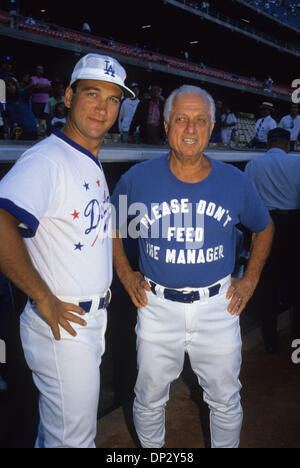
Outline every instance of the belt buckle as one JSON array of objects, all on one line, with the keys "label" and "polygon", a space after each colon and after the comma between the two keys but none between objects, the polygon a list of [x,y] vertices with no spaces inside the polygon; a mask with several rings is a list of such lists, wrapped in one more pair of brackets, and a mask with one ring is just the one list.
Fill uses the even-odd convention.
[{"label": "belt buckle", "polygon": [[[189,296],[191,296],[191,298],[188,302],[189,304],[193,304],[195,301],[195,292],[193,291],[182,291],[183,294]],[[184,302],[187,302],[187,298],[184,298]]]},{"label": "belt buckle", "polygon": [[190,294],[192,294],[192,298],[190,304],[193,304],[195,301],[195,292],[194,291]]}]

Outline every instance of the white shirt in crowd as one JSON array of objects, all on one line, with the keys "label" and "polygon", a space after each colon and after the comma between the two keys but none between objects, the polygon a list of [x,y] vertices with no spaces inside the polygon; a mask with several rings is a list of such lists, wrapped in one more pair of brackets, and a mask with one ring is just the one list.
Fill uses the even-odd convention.
[{"label": "white shirt in crowd", "polygon": [[268,117],[258,119],[255,126],[254,133],[254,137],[255,137],[261,142],[267,143],[267,138],[269,131],[274,129],[277,128],[277,124],[275,120],[269,115]]},{"label": "white shirt in crowd", "polygon": [[[233,130],[236,129],[236,125],[233,125],[229,127],[223,127],[221,131],[222,141],[223,143],[227,144],[230,142]],[[237,124],[237,119],[234,113],[230,113],[227,118],[227,124]],[[227,115],[224,113],[221,117],[222,124],[224,124]]]},{"label": "white shirt in crowd", "polygon": [[297,141],[300,130],[300,115],[299,115],[295,118],[293,118],[290,114],[285,116],[280,120],[279,127],[284,129],[290,131],[291,137],[291,141]]},{"label": "white shirt in crowd", "polygon": [[120,133],[129,132],[130,126],[138,105],[140,101],[139,99],[132,99],[128,98],[123,101],[120,111],[119,116],[119,129]]}]

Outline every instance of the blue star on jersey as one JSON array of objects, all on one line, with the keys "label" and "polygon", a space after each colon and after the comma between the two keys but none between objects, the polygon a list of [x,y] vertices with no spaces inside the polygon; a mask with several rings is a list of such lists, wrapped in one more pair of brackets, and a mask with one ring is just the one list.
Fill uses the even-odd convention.
[{"label": "blue star on jersey", "polygon": [[85,245],[83,245],[79,242],[78,244],[74,244],[75,248],[74,250],[76,251],[77,250],[82,251],[82,250],[84,246]]}]

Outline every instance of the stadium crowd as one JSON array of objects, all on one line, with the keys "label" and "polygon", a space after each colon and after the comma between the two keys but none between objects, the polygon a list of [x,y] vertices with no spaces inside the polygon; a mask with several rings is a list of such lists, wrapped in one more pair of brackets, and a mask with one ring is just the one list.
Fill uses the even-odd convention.
[{"label": "stadium crowd", "polygon": [[[51,134],[54,129],[63,127],[66,121],[66,109],[64,105],[64,96],[65,86],[58,77],[52,80],[44,76],[45,72],[43,65],[38,65],[32,73],[27,71],[16,77],[14,70],[14,59],[9,56],[3,56],[0,62],[0,79],[4,80],[6,85],[6,104],[1,104],[0,123],[0,139],[13,140],[29,140],[34,141]],[[163,125],[163,105],[165,98],[161,86],[155,83],[147,89],[143,89],[137,82],[130,85],[135,90],[136,99],[125,99],[122,104],[118,120],[108,136],[113,141],[125,143],[136,143],[161,145],[165,143],[165,135]],[[272,103],[264,103],[258,111],[260,115],[255,126],[253,121],[251,140],[244,143],[251,147],[266,148],[266,139],[267,131],[278,126],[289,130],[292,136],[292,150],[297,150],[300,132],[300,117],[297,105],[287,106],[285,114],[274,118],[275,108]],[[237,141],[239,136],[238,121],[240,112],[247,112],[247,109],[239,109],[239,112],[233,112],[231,103],[217,102],[217,121],[211,141],[216,144],[228,145]]]},{"label": "stadium crowd", "polygon": [[257,8],[272,16],[277,19],[285,22],[291,26],[299,28],[300,24],[300,0],[244,0],[245,3],[248,3]]}]

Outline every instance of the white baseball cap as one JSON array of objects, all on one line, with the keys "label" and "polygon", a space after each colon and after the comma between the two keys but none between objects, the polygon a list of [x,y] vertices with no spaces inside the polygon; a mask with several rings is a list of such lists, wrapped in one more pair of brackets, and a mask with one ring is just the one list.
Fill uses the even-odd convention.
[{"label": "white baseball cap", "polygon": [[271,103],[267,102],[263,102],[260,107],[261,108],[267,108],[275,110],[274,109],[274,105]]},{"label": "white baseball cap", "polygon": [[88,54],[80,59],[74,69],[71,79],[70,86],[78,80],[85,79],[104,81],[116,84],[123,92],[125,97],[135,98],[135,93],[125,86],[126,72],[119,62],[111,57],[97,54]]}]

